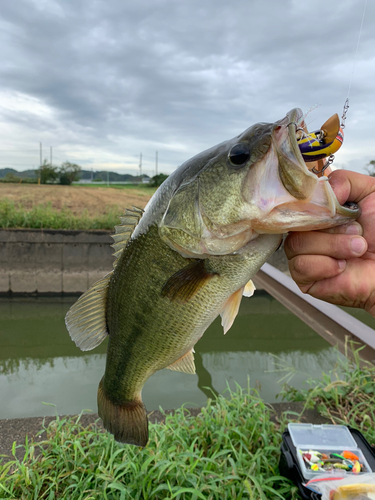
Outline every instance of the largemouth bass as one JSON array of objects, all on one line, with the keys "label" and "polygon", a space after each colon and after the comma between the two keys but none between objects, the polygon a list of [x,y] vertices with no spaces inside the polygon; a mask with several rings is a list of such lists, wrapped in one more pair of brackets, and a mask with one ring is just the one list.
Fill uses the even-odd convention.
[{"label": "largemouth bass", "polygon": [[199,154],[182,165],[160,186],[143,211],[135,208],[127,210],[114,236],[117,261],[112,272],[94,285],[72,306],[66,317],[66,324],[72,339],[84,351],[98,346],[109,334],[106,368],[98,390],[98,411],[105,427],[121,442],[144,446],[148,440],[148,422],[141,394],[144,384],[154,372],[166,368],[194,374],[194,345],[217,316],[221,314],[224,333],[230,328],[237,314],[242,295],[251,295],[253,290],[251,279],[263,264],[280,245],[282,234],[292,230],[322,229],[345,223],[360,216],[357,206],[340,206],[326,177],[319,178],[308,169],[299,150],[295,129],[305,127],[301,110],[294,109],[278,122],[256,124],[238,136]]}]

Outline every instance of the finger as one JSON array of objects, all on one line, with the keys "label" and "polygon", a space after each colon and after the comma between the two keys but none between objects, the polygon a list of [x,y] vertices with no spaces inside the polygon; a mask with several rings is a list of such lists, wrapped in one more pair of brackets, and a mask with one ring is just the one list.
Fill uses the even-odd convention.
[{"label": "finger", "polygon": [[289,260],[289,269],[292,277],[297,284],[304,293],[308,292],[311,287],[315,282],[334,277],[342,273],[346,266],[346,260],[337,260],[326,256],[312,255],[299,255]]},{"label": "finger", "polygon": [[316,281],[308,288],[308,293],[312,296],[336,304],[363,308],[374,315],[375,311],[375,298],[372,292],[374,287],[373,283],[374,267],[373,262],[354,259],[352,261],[348,261],[344,271],[335,277],[327,277],[327,279]]},{"label": "finger", "polygon": [[347,200],[355,202],[359,202],[370,194],[375,192],[375,178],[370,176],[350,171],[338,170],[329,175],[329,181],[333,189],[340,204],[344,204]]},{"label": "finger", "polygon": [[323,255],[331,257],[335,259],[347,259],[363,255],[367,250],[367,242],[363,237],[357,236],[337,234],[329,234],[317,231],[311,232],[293,232],[289,234],[284,243],[284,250],[289,260],[299,255]]},{"label": "finger", "polygon": [[357,222],[352,222],[338,226],[333,227],[326,229],[320,231],[332,234],[341,234],[356,235],[363,236],[363,227]]}]

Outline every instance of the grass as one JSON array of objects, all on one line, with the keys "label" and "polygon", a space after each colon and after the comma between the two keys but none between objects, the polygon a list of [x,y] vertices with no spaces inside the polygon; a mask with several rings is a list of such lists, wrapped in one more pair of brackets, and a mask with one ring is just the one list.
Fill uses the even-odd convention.
[{"label": "grass", "polygon": [[46,429],[47,437],[42,441],[25,443],[22,447],[24,454],[22,461],[15,458],[16,444],[13,449],[14,459],[0,466],[0,498],[19,499],[119,500],[132,499],[173,500],[278,499],[291,500],[299,498],[295,487],[278,473],[278,465],[281,436],[279,426],[270,420],[270,410],[252,389],[245,391],[238,387],[227,399],[220,395],[215,401],[209,401],[198,417],[191,418],[187,410],[182,408],[176,411],[174,415],[166,415],[164,424],[150,424],[150,440],[148,446],[142,449],[116,443],[107,433],[100,432],[93,426],[84,428],[80,423],[80,419],[57,418]]},{"label": "grass", "polygon": [[352,360],[339,357],[334,367],[327,373],[323,373],[320,379],[309,379],[306,383],[308,387],[302,390],[298,390],[286,384],[280,394],[283,399],[290,401],[300,401],[305,402],[305,408],[316,408],[322,416],[330,419],[332,423],[352,426],[363,433],[372,446],[375,446],[375,365],[360,359],[360,349],[355,350],[350,344],[347,348],[352,351]]},{"label": "grass", "polygon": [[48,229],[71,229],[89,230],[100,229],[113,230],[114,226],[119,224],[119,216],[123,211],[120,207],[114,206],[106,207],[101,214],[94,215],[90,215],[87,210],[83,211],[81,215],[76,215],[69,209],[64,207],[60,210],[54,209],[51,203],[40,204],[36,205],[30,209],[25,209],[21,204],[17,204],[8,199],[4,198],[0,201],[0,228],[32,228],[39,229],[43,228]]},{"label": "grass", "polygon": [[72,186],[77,187],[107,188],[123,189],[127,189],[140,191],[145,193],[150,196],[157,190],[157,187],[151,187],[147,184],[118,184],[112,183],[108,185],[100,183],[73,183]]}]

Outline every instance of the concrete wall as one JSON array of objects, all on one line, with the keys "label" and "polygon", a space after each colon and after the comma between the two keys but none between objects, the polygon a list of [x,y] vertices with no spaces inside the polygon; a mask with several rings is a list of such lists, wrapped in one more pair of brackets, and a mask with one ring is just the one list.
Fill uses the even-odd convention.
[{"label": "concrete wall", "polygon": [[[81,293],[85,291],[96,281],[112,270],[113,259],[112,254],[113,250],[110,246],[113,241],[110,235],[110,231],[48,230],[0,229],[0,293],[42,294]],[[287,271],[287,265],[282,248],[272,256],[269,262],[282,271]]]},{"label": "concrete wall", "polygon": [[113,241],[109,231],[49,230],[42,230],[2,229],[0,233],[0,293],[78,293],[83,292],[96,281],[104,276],[107,272],[111,271],[113,259],[112,255],[113,249],[109,246]]}]

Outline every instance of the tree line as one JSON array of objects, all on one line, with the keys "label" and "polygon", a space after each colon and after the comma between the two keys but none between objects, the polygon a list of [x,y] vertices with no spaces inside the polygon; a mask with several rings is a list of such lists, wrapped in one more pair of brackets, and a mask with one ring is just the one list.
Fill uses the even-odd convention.
[{"label": "tree line", "polygon": [[73,182],[79,180],[81,169],[79,165],[67,161],[62,163],[60,167],[55,166],[51,164],[45,159],[41,166],[36,171],[39,178],[41,184],[52,183],[57,183],[64,185],[69,185]]}]

